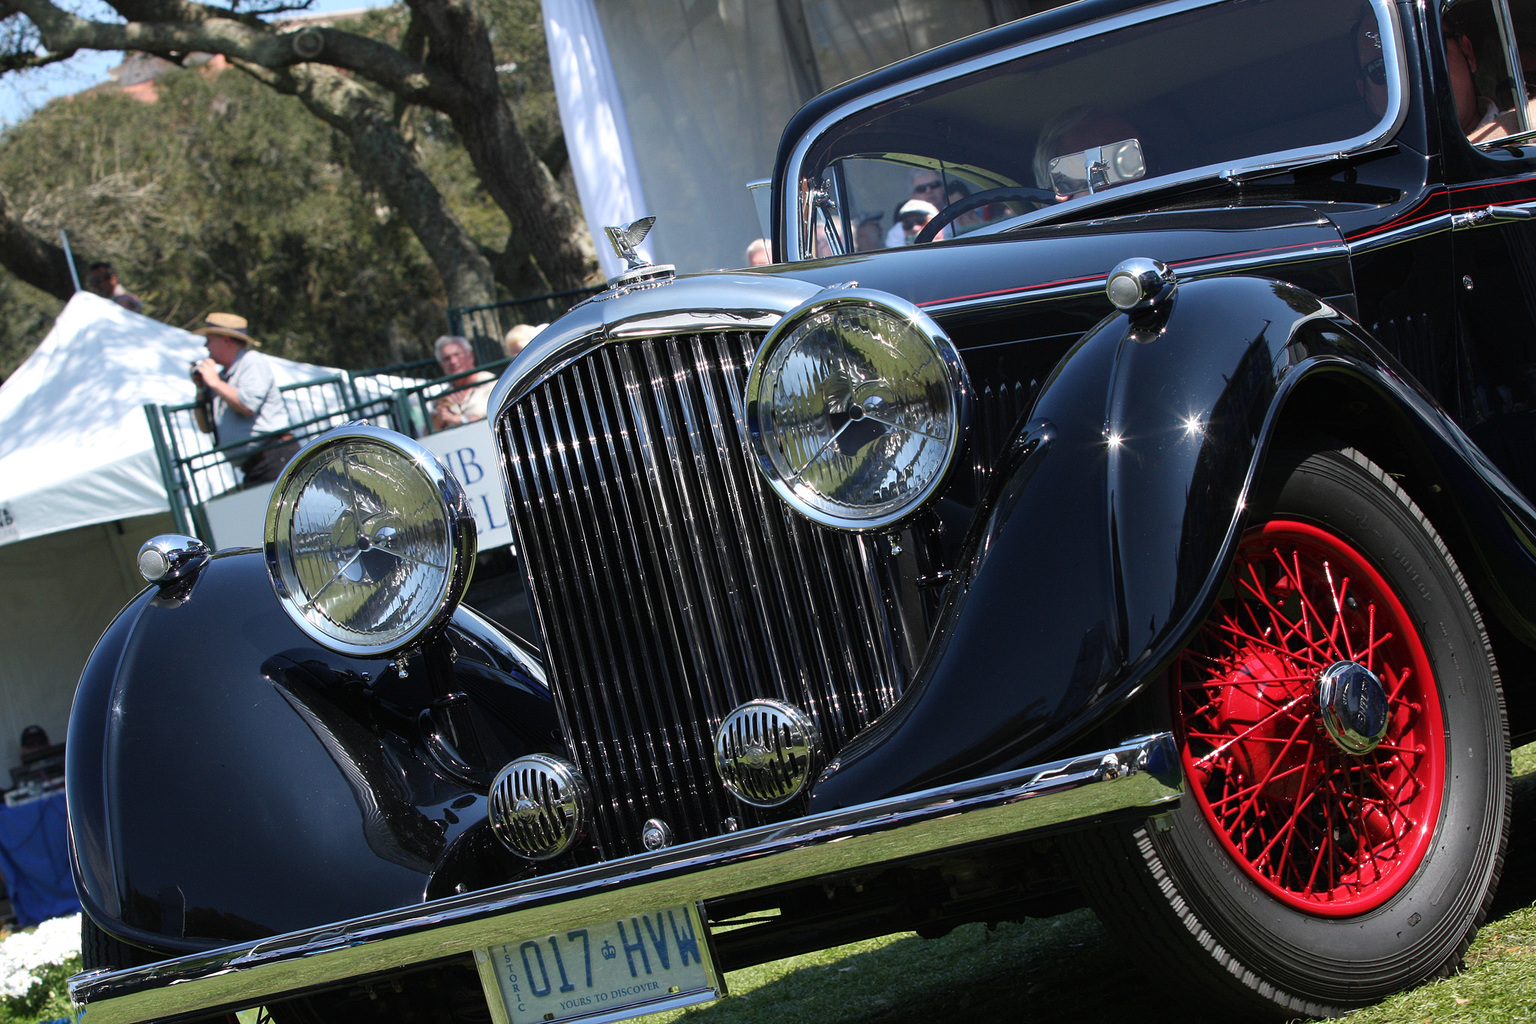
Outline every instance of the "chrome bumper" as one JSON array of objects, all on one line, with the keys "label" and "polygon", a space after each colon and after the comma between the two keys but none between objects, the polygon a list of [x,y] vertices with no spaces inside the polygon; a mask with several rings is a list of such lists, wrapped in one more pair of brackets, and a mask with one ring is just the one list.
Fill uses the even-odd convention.
[{"label": "chrome bumper", "polygon": [[128,1024],[229,1011],[274,1002],[293,995],[441,959],[468,956],[475,950],[555,929],[570,922],[601,919],[753,891],[1104,816],[1175,801],[1183,790],[1177,751],[1169,733],[1134,738],[1110,750],[714,838],[527,881],[131,969],[82,973],[71,979],[68,989],[83,1023]]}]

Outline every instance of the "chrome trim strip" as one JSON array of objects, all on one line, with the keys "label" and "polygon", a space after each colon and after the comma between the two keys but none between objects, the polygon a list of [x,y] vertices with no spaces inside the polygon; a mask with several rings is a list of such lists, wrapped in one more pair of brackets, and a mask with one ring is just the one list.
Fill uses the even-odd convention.
[{"label": "chrome trim strip", "polygon": [[71,978],[69,988],[80,1018],[94,1024],[136,1024],[262,1005],[283,997],[436,960],[470,956],[474,950],[578,921],[705,900],[856,870],[871,865],[1094,819],[1110,813],[1158,808],[1178,798],[1183,788],[1177,749],[1170,733],[1135,738],[1105,751],[691,843],[551,876],[133,969],[89,972]]},{"label": "chrome trim strip", "polygon": [[[664,286],[637,290],[614,288],[579,304],[536,337],[502,375],[488,401],[491,422],[497,422],[504,408],[562,369],[611,340],[724,331],[767,330],[785,313],[821,290],[820,286],[781,275],[714,274],[678,279]],[[623,296],[626,301],[612,306],[610,300]]]},{"label": "chrome trim strip", "polygon": [[[1279,268],[1294,264],[1329,258],[1347,259],[1351,254],[1351,246],[1341,240],[1285,254],[1263,253],[1246,257],[1170,264],[1183,279],[1234,274],[1255,269]],[[1011,304],[1019,305],[1050,301],[1102,292],[1108,276],[1108,270],[1105,275],[1068,284],[1035,288],[1025,285],[1013,292],[995,293],[977,297],[935,301],[921,304],[922,310],[932,316],[961,312],[974,308]]]},{"label": "chrome trim strip", "polygon": [[[1127,12],[1074,27],[1053,35],[1040,37],[865,94],[823,115],[800,139],[786,164],[784,213],[785,257],[801,252],[805,242],[798,230],[796,189],[808,151],[829,129],[847,118],[886,101],[975,73],[1034,53],[1104,35],[1127,27],[1237,0],[1184,0]],[[1088,196],[1069,205],[1074,211],[1186,181],[1236,176],[1314,162],[1372,148],[1395,134],[1406,114],[1407,73],[1401,55],[1404,48],[1403,31],[1392,0],[1366,0],[1390,28],[1391,46],[1383,39],[1383,57],[1388,68],[1388,111],[1373,130],[1353,138],[1307,148],[1257,154],[1250,161],[1235,165],[1223,162],[1121,185],[1099,196]],[[1039,211],[1036,220],[1053,219],[1066,206]],[[1018,226],[1032,222],[1028,215],[1007,225]]]}]

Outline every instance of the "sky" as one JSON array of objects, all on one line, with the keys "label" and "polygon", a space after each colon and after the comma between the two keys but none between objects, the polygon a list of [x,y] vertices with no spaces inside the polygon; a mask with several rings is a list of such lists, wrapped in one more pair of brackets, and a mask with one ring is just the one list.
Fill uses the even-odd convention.
[{"label": "sky", "polygon": [[[108,80],[110,70],[122,62],[122,54],[117,52],[83,51],[68,61],[29,73],[7,75],[0,79],[0,129],[25,119],[51,99],[85,89]],[[389,0],[315,0],[310,10],[318,13],[367,7],[387,6]],[[104,6],[87,4],[70,5],[85,16],[104,17]]]}]

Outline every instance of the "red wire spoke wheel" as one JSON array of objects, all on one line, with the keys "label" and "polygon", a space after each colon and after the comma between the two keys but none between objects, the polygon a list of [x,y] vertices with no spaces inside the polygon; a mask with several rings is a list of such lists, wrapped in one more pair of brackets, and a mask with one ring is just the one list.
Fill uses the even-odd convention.
[{"label": "red wire spoke wheel", "polygon": [[[1445,757],[1439,695],[1425,648],[1408,613],[1381,575],[1355,548],[1322,528],[1303,522],[1273,520],[1243,539],[1223,598],[1174,669],[1176,720],[1189,787],[1215,833],[1236,862],[1269,894],[1291,906],[1317,914],[1340,916],[1371,910],[1398,892],[1423,860],[1439,817]],[[1326,671],[1347,665],[1365,669],[1359,677],[1385,712],[1366,740],[1352,744],[1335,739],[1326,726],[1321,691]]]},{"label": "red wire spoke wheel", "polygon": [[1166,672],[1166,691],[1148,701],[1148,716],[1168,716],[1181,749],[1187,794],[1165,813],[1067,838],[1075,877],[1107,928],[1215,1019],[1282,1021],[1339,1015],[1455,969],[1490,906],[1503,862],[1510,815],[1508,728],[1497,670],[1473,593],[1431,520],[1392,476],[1356,450],[1278,450],[1267,460],[1246,509],[1249,523],[1227,565],[1211,567],[1214,600]]}]

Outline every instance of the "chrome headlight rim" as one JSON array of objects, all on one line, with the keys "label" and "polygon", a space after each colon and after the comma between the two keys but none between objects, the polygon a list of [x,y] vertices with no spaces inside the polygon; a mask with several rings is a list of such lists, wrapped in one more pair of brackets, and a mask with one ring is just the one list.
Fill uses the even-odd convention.
[{"label": "chrome headlight rim", "polygon": [[[924,507],[945,484],[966,438],[971,416],[971,391],[965,367],[952,341],[939,325],[916,305],[896,295],[874,289],[846,285],[827,288],[786,312],[767,334],[752,361],[744,391],[743,406],[750,443],[760,471],[774,492],[800,515],[820,525],[852,532],[876,532],[896,526]],[[768,449],[770,441],[763,404],[767,365],[777,350],[802,324],[839,307],[860,307],[896,318],[910,325],[943,367],[950,391],[951,427],[949,443],[938,468],[925,483],[889,512],[842,516],[809,500],[781,476]]]},{"label": "chrome headlight rim", "polygon": [[[275,481],[265,516],[263,553],[268,575],[279,605],[307,637],[329,650],[354,657],[387,657],[412,648],[442,629],[462,600],[469,583],[477,550],[476,526],[467,495],[455,477],[432,452],[416,441],[396,432],[361,423],[350,423],[332,430],[306,443],[285,466]],[[354,642],[317,625],[303,611],[305,600],[291,556],[291,532],[278,533],[290,527],[299,494],[291,492],[296,478],[305,472],[316,460],[337,447],[352,443],[374,444],[398,457],[407,471],[418,473],[441,503],[448,556],[440,585],[430,607],[411,626],[378,642]]]}]

